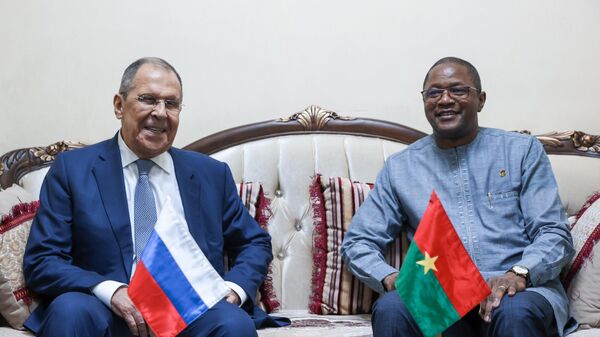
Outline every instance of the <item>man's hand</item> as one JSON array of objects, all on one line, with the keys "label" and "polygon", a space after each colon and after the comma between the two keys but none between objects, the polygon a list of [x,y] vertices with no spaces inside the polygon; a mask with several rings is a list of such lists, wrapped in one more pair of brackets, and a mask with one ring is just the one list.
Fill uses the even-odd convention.
[{"label": "man's hand", "polygon": [[507,272],[505,275],[489,278],[487,282],[491,290],[491,294],[480,303],[479,315],[486,322],[491,322],[491,315],[493,310],[498,307],[503,296],[508,293],[509,296],[513,296],[518,292],[523,291],[526,287],[526,279],[511,272]]},{"label": "man's hand", "polygon": [[397,272],[395,272],[385,277],[383,281],[383,284],[386,291],[392,291],[396,289],[395,283],[399,273]]},{"label": "man's hand", "polygon": [[230,291],[225,297],[225,300],[228,302],[238,306],[241,304],[241,300],[240,298],[235,291],[231,290]]},{"label": "man's hand", "polygon": [[121,287],[114,293],[111,299],[111,310],[120,317],[124,319],[131,333],[136,336],[145,337],[149,335],[149,330],[141,314],[134,305],[128,295],[127,291],[127,287]]}]

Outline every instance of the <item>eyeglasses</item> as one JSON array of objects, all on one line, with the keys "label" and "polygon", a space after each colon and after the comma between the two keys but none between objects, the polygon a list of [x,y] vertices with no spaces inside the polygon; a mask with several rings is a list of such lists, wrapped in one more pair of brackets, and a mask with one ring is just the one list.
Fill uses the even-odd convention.
[{"label": "eyeglasses", "polygon": [[430,88],[426,90],[421,91],[422,96],[425,101],[437,101],[442,97],[444,92],[447,92],[451,98],[459,100],[468,97],[470,90],[474,90],[478,92],[481,91],[476,88],[468,86],[458,86],[456,87],[452,87],[444,89],[436,88]]},{"label": "eyeglasses", "polygon": [[142,94],[137,97],[136,100],[141,103],[141,104],[146,110],[155,109],[160,102],[163,102],[166,110],[170,113],[179,113],[184,105],[178,100],[174,99],[158,99],[152,95],[148,94]]}]

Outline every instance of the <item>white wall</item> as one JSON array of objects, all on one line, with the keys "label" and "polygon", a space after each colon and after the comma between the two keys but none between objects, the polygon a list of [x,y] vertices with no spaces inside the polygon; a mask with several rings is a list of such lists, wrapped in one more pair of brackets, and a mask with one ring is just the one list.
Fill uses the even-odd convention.
[{"label": "white wall", "polygon": [[95,142],[112,136],[119,126],[112,112],[112,96],[117,90],[122,72],[129,63],[142,56],[164,57],[177,68],[183,77],[185,97],[180,129],[175,145],[183,146],[205,135],[233,126],[285,116],[314,104],[348,115],[394,120],[430,132],[424,117],[419,93],[424,75],[431,64],[442,56],[453,55],[468,59],[479,69],[489,99],[480,119],[482,125],[511,129],[529,129],[536,133],[574,128],[600,135],[600,113],[598,105],[600,45],[600,2],[596,0],[567,1],[547,0],[521,1],[407,1],[393,0],[371,1],[346,0],[122,1],[114,0],[92,1],[0,1],[0,153],[21,147],[44,145],[62,139]]}]

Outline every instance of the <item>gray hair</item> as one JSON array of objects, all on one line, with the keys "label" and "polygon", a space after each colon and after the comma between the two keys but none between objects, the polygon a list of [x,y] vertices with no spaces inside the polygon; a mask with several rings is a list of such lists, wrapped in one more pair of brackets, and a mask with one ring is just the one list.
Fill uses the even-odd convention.
[{"label": "gray hair", "polygon": [[119,92],[126,99],[128,94],[131,89],[133,80],[139,68],[143,65],[148,63],[162,68],[166,70],[172,71],[176,76],[179,82],[182,91],[182,82],[180,76],[173,66],[163,59],[156,57],[145,57],[137,60],[128,66],[123,73],[120,85]]}]

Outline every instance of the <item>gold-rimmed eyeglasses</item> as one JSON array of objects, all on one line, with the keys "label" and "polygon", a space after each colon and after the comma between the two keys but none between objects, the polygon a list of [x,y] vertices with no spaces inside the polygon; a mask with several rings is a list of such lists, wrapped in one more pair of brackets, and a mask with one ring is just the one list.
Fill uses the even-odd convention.
[{"label": "gold-rimmed eyeglasses", "polygon": [[474,90],[479,93],[481,91],[476,88],[468,86],[455,86],[457,87],[452,87],[444,89],[438,88],[433,87],[426,90],[421,91],[422,96],[424,101],[437,101],[443,96],[444,92],[447,92],[449,96],[455,99],[463,99],[468,97],[470,90]]},{"label": "gold-rimmed eyeglasses", "polygon": [[168,112],[174,114],[180,112],[183,106],[180,100],[174,99],[159,99],[152,95],[148,94],[142,94],[137,96],[136,100],[147,110],[155,109],[160,102],[164,103],[165,109]]}]

